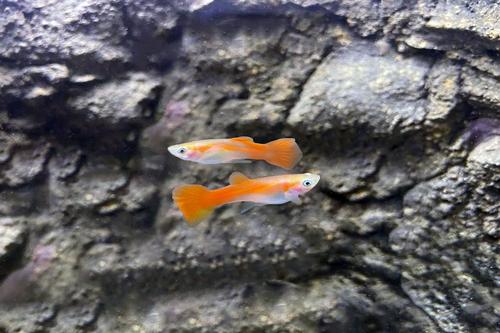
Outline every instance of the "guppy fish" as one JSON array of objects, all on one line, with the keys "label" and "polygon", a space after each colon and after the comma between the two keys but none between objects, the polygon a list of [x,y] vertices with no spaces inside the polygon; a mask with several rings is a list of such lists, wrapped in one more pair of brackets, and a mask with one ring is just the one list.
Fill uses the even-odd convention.
[{"label": "guppy fish", "polygon": [[210,215],[215,208],[229,203],[242,202],[251,202],[259,204],[282,204],[291,201],[297,203],[299,200],[299,196],[308,192],[317,185],[320,179],[319,175],[309,173],[301,174],[290,174],[251,179],[239,172],[235,172],[230,175],[229,181],[230,185],[222,188],[211,190],[206,187],[199,185],[182,185],[175,188],[173,192],[173,200],[182,212],[185,219],[191,224],[199,222]]},{"label": "guppy fish", "polygon": [[173,155],[184,160],[205,164],[238,163],[245,163],[249,160],[264,160],[271,164],[286,169],[292,169],[302,157],[302,153],[300,149],[293,138],[285,138],[272,141],[266,144],[255,143],[251,137],[238,137],[228,139],[218,139],[202,140],[184,143],[168,147],[168,151]]}]

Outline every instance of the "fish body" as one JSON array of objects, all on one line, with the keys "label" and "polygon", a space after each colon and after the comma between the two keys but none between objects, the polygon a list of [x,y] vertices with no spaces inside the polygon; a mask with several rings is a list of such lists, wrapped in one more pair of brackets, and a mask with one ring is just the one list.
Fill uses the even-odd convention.
[{"label": "fish body", "polygon": [[309,173],[301,174],[294,174],[274,176],[252,179],[247,177],[241,173],[235,172],[229,178],[230,185],[222,188],[212,190],[200,185],[182,185],[174,189],[172,198],[183,214],[185,219],[190,223],[197,223],[210,215],[215,208],[226,204],[238,202],[250,202],[260,204],[282,204],[290,201],[294,202],[298,202],[300,196],[308,192],[317,185],[320,179],[319,175]]},{"label": "fish body", "polygon": [[265,144],[255,143],[251,137],[237,137],[226,139],[214,139],[194,141],[175,145],[168,147],[168,151],[173,155],[181,159],[202,164],[221,164],[226,163],[249,162],[249,160],[263,160],[273,165],[288,169],[293,168],[302,157],[302,153],[300,149],[293,138],[286,138],[275,140]]}]

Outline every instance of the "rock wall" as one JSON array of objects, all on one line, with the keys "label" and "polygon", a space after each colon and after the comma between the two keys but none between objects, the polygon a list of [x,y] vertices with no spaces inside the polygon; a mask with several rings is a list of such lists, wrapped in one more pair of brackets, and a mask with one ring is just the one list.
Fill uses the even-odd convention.
[{"label": "rock wall", "polygon": [[[494,332],[499,329],[500,117],[500,5],[495,1],[253,0],[249,1],[177,0],[7,0],[0,3],[0,332]],[[200,183],[215,187],[226,185],[229,173],[237,170],[256,176],[282,172],[263,163],[206,167],[177,160],[166,153],[166,146],[191,139],[248,135],[260,142],[289,135],[296,138],[306,156],[295,170],[320,172],[322,183],[299,205],[266,206],[242,215],[238,204],[219,209],[210,220],[189,228],[171,202],[170,191],[180,183]]]}]

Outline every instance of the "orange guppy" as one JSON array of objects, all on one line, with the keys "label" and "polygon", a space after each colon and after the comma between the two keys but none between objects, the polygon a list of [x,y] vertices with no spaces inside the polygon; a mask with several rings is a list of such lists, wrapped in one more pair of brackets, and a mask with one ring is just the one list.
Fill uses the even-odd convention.
[{"label": "orange guppy", "polygon": [[272,141],[265,144],[255,143],[252,138],[243,136],[234,138],[202,140],[184,143],[168,147],[168,151],[173,155],[181,159],[202,164],[241,163],[246,163],[250,160],[263,160],[271,164],[286,169],[292,169],[302,157],[302,153],[300,149],[293,138],[284,138]]},{"label": "orange guppy", "polygon": [[182,212],[185,219],[191,224],[196,223],[206,218],[212,213],[215,208],[229,203],[242,202],[251,202],[259,204],[282,204],[290,201],[294,202],[298,202],[299,196],[308,192],[317,185],[320,179],[319,175],[309,173],[301,174],[290,174],[251,179],[239,172],[235,172],[230,175],[229,181],[230,185],[222,188],[211,190],[206,187],[199,185],[182,185],[175,188],[173,192],[173,200]]}]

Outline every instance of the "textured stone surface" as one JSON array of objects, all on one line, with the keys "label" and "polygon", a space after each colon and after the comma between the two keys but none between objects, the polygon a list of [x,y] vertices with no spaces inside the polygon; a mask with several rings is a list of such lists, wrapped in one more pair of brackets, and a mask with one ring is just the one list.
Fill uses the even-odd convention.
[{"label": "textured stone surface", "polygon": [[78,2],[42,0],[43,1],[6,1],[1,4],[3,14],[0,20],[1,52],[3,58],[14,62],[25,63],[45,63],[56,60],[93,61],[99,62],[122,61],[126,60],[129,55],[120,44],[126,34],[126,29],[124,25],[120,1],[95,1],[91,0]]},{"label": "textured stone surface", "polygon": [[35,144],[29,147],[19,147],[15,152],[9,161],[1,171],[0,174],[0,184],[11,187],[23,185],[33,181],[38,176],[43,172],[48,157],[49,149],[49,145],[41,143],[43,144]]},{"label": "textured stone surface", "polygon": [[396,53],[386,54],[381,57],[373,44],[367,44],[354,42],[343,48],[332,52],[317,69],[305,86],[299,101],[291,111],[289,122],[292,126],[303,123],[310,128],[311,132],[316,126],[319,132],[329,129],[337,130],[353,128],[355,124],[360,127],[366,127],[366,136],[386,135],[397,131],[402,133],[408,127],[414,127],[423,120],[425,113],[425,101],[422,97],[423,88],[430,63],[424,59],[413,58],[405,59]]},{"label": "textured stone surface", "polygon": [[[477,48],[498,50],[500,46],[500,35],[498,29],[498,19],[500,15],[500,7],[498,3],[494,1],[486,1],[472,2],[463,0],[453,2],[439,1],[429,7],[425,6],[420,6],[419,11],[426,19],[406,41],[411,47],[444,50],[456,49],[459,42],[465,48]],[[425,12],[431,8],[433,10]]]},{"label": "textured stone surface", "polygon": [[121,127],[139,122],[143,118],[151,116],[151,111],[148,107],[148,102],[155,99],[154,90],[159,87],[158,81],[151,77],[143,73],[132,73],[126,79],[115,82],[98,85],[88,92],[73,99],[69,103],[70,107],[74,109],[77,114],[82,116],[87,121],[103,122],[111,128],[116,127]]},{"label": "textured stone surface", "polygon": [[6,218],[2,218],[0,224],[0,261],[4,266],[8,258],[13,256],[14,252],[19,249],[22,245],[24,241],[25,235],[25,228],[21,222],[15,219]]},{"label": "textured stone surface", "polygon": [[493,137],[481,143],[470,153],[469,158],[469,162],[474,163],[479,163],[480,165],[487,164],[487,165],[500,166],[500,136],[493,136]]},{"label": "textured stone surface", "polygon": [[[499,3],[492,1],[253,0],[249,1],[69,0],[1,1],[0,17],[0,332],[421,332],[497,332],[499,323],[500,151],[500,115]],[[240,204],[219,208],[210,219],[194,227],[188,226],[170,200],[172,188],[182,183],[199,183],[212,187],[223,186],[234,169],[256,177],[283,172],[265,164],[205,166],[177,160],[167,153],[166,146],[187,140],[248,134],[260,142],[286,136],[295,136],[305,156],[293,172],[320,172],[323,181],[301,203],[257,208],[242,214]]]}]

